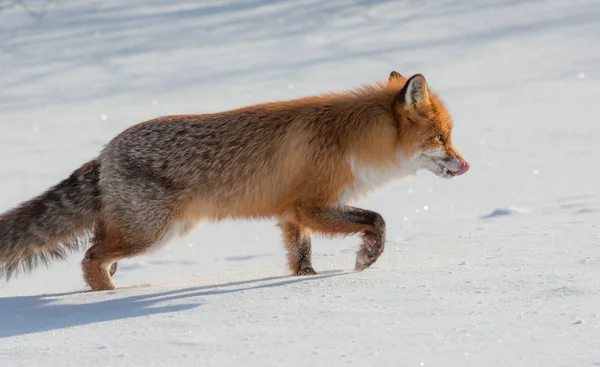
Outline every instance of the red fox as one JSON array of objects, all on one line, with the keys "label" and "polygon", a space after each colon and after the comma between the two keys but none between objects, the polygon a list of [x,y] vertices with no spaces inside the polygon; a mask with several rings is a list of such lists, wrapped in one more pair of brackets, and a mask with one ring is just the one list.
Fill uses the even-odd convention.
[{"label": "red fox", "polygon": [[379,213],[350,206],[354,200],[391,181],[424,169],[446,179],[469,171],[469,165],[451,142],[453,122],[441,100],[430,91],[423,75],[417,74],[408,79],[393,70],[387,80],[342,93],[333,93],[287,101],[261,104],[213,114],[166,116],[140,123],[127,129],[111,140],[96,158],[84,164],[64,180],[40,195],[0,215],[0,274],[9,279],[15,272],[31,270],[41,262],[65,258],[68,252],[79,249],[85,238],[90,237],[91,245],[81,262],[84,279],[92,291],[116,289],[112,278],[119,260],[136,256],[186,233],[201,220],[246,219],[275,219],[282,232],[292,275],[316,275],[311,263],[311,232],[332,235],[361,234],[362,243],[356,257],[355,270],[360,271],[370,267],[384,251],[386,223]]}]

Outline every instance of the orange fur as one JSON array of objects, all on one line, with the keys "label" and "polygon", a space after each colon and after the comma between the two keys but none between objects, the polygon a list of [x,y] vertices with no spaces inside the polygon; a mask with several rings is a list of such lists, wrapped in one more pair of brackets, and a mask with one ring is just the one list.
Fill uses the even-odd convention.
[{"label": "orange fur", "polygon": [[[71,203],[88,206],[78,211],[89,216],[80,218],[76,227],[66,227],[58,237],[35,235],[26,238],[49,238],[46,244],[31,243],[31,252],[8,250],[0,246],[0,264],[10,270],[39,251],[56,251],[56,241],[88,229],[94,232],[94,245],[87,252],[83,263],[84,277],[92,289],[113,289],[112,275],[118,260],[137,255],[188,232],[198,221],[232,219],[277,218],[288,254],[288,264],[294,275],[312,275],[310,232],[332,235],[360,233],[363,240],[354,266],[358,271],[367,268],[383,253],[385,238],[385,221],[378,213],[349,206],[352,201],[393,180],[413,173],[421,167],[447,179],[468,171],[468,164],[451,143],[452,121],[441,100],[429,90],[424,77],[420,73],[408,79],[393,71],[388,80],[342,93],[332,93],[289,101],[260,104],[212,114],[161,117],[132,126],[113,139],[97,158],[56,189],[69,201],[59,207],[66,208]],[[3,219],[9,224],[21,217],[33,220],[30,207],[40,207],[42,201],[62,197],[54,192],[36,199],[5,218],[0,216],[0,241],[3,237]],[[81,196],[75,202],[70,199],[69,189]],[[59,212],[58,216],[70,218],[66,212]]]}]

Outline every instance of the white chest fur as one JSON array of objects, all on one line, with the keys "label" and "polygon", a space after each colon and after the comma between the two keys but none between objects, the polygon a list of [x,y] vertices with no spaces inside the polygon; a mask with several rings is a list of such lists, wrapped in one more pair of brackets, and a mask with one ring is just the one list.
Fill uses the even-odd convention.
[{"label": "white chest fur", "polygon": [[354,178],[354,182],[343,190],[339,200],[340,204],[348,204],[361,198],[367,195],[374,190],[401,178],[414,175],[420,167],[417,160],[413,159],[409,159],[399,156],[396,161],[384,166],[374,166],[359,162],[351,156],[347,160],[352,172]]}]

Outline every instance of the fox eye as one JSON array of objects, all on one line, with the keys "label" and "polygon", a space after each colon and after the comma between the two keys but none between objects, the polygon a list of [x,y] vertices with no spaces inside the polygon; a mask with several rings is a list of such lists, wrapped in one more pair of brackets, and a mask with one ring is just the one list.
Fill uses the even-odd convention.
[{"label": "fox eye", "polygon": [[439,135],[436,135],[436,139],[442,143],[445,143],[443,136],[441,134],[437,134]]}]

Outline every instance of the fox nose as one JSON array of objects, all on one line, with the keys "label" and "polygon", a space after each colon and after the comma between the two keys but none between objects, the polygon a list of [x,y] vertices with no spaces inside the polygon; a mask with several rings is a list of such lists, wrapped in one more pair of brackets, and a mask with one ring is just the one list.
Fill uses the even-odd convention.
[{"label": "fox nose", "polygon": [[469,164],[466,160],[462,160],[459,164],[458,171],[456,174],[457,175],[461,175],[465,173],[470,169],[470,165]]}]

